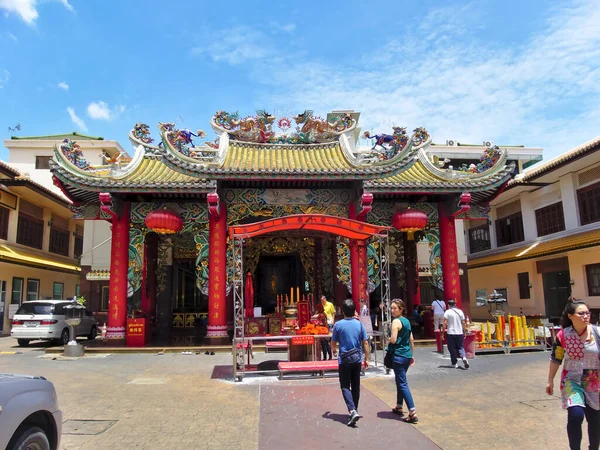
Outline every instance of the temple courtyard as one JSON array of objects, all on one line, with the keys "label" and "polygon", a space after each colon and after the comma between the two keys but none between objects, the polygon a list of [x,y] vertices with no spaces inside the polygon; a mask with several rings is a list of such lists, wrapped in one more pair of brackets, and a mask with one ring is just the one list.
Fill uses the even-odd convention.
[{"label": "temple courtyard", "polygon": [[[61,449],[128,449],[132,448],[251,449],[349,448],[378,449],[558,449],[567,448],[566,413],[561,410],[559,397],[547,397],[544,392],[549,353],[540,352],[486,355],[475,357],[469,370],[451,368],[448,358],[435,353],[433,348],[417,348],[416,365],[409,371],[409,381],[421,420],[414,426],[399,421],[390,411],[395,402],[394,378],[379,368],[371,367],[363,379],[359,411],[365,416],[354,430],[345,425],[346,414],[336,378],[283,381],[270,376],[247,376],[241,384],[231,381],[231,354],[219,353],[212,356],[201,353],[90,354],[81,359],[66,359],[59,354],[46,352],[48,345],[39,344],[23,349],[12,338],[0,338],[0,372],[43,375],[55,384],[64,418]],[[277,359],[277,354],[255,354],[255,361]]]}]

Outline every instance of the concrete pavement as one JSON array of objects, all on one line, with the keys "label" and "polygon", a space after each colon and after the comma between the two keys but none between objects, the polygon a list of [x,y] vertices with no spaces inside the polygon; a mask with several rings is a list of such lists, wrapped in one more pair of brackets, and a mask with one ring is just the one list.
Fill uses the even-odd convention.
[{"label": "concrete pavement", "polygon": [[[285,449],[304,448],[317,444],[321,448],[390,448],[389,435],[393,436],[397,448],[430,448],[436,445],[444,449],[567,449],[566,414],[561,408],[559,398],[546,396],[544,392],[549,353],[532,353],[489,355],[477,357],[468,371],[450,368],[448,359],[438,355],[429,348],[417,349],[416,364],[409,372],[409,382],[415,398],[420,421],[416,427],[387,419],[389,408],[395,404],[395,388],[392,376],[374,368],[362,381],[365,418],[359,422],[358,431],[349,429],[336,418],[346,415],[337,380],[279,381],[275,377],[249,376],[242,384],[219,378],[230,372],[222,368],[232,363],[231,355],[134,354],[92,355],[76,360],[67,360],[45,352],[44,344],[20,350],[12,338],[0,338],[0,372],[22,373],[43,375],[55,383],[65,421],[61,449],[107,449],[152,448],[235,449],[272,448],[271,442],[286,442]],[[275,359],[275,354],[259,355],[256,360]]]}]

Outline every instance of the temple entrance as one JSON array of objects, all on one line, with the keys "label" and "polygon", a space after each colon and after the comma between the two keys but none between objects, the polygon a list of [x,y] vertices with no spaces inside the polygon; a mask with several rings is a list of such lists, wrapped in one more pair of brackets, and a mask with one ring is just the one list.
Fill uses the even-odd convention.
[{"label": "temple entrance", "polygon": [[196,268],[194,260],[175,260],[173,271],[174,278],[173,283],[174,288],[173,295],[173,312],[183,312],[188,310],[196,312],[207,311],[208,305],[208,300],[207,296],[202,294],[197,285],[197,281]]},{"label": "temple entrance", "polygon": [[289,294],[291,289],[295,289],[300,286],[304,286],[304,271],[298,253],[278,256],[261,256],[254,276],[256,289],[255,307],[262,307],[262,314],[270,314],[275,312],[277,301],[277,295],[282,295]]},{"label": "temple entrance", "polygon": [[[228,230],[232,246],[234,334],[232,344],[234,378],[241,382],[246,371],[245,354],[251,340],[261,340],[268,336],[280,340],[291,340],[291,346],[301,338],[303,343],[314,346],[315,342],[308,336],[296,336],[296,329],[303,333],[303,325],[307,324],[314,311],[314,299],[310,292],[311,288],[319,291],[321,274],[329,264],[323,264],[322,254],[323,234],[348,240],[348,257],[343,250],[337,246],[336,253],[338,258],[346,259],[353,267],[345,267],[356,273],[352,279],[355,305],[360,308],[358,298],[361,292],[368,293],[368,242],[372,240],[377,243],[378,272],[380,297],[382,303],[381,336],[386,336],[390,321],[388,228],[344,218],[319,214],[304,214],[276,218],[262,222],[232,226]],[[280,317],[253,318],[253,308],[256,303],[255,293],[251,287],[256,283],[249,277],[260,271],[258,285],[261,293],[267,292],[269,297],[275,296],[275,309]],[[307,250],[299,249],[300,258],[282,257],[277,250],[302,243]],[[305,269],[306,278],[311,278],[302,285],[298,269],[294,270],[293,259],[300,260]],[[287,276],[289,280],[299,282],[295,294],[290,282],[280,284],[279,276]],[[281,288],[291,288],[289,296],[276,293]],[[249,317],[247,339],[245,339],[245,317]],[[251,365],[248,359],[248,368],[259,374],[258,368]],[[266,297],[257,301],[271,306]],[[276,254],[265,258],[261,251]],[[279,242],[270,242],[271,238]]]}]

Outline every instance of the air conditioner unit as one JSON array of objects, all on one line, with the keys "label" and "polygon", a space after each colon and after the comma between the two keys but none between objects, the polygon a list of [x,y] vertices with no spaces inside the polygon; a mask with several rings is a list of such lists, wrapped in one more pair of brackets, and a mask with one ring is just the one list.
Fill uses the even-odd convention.
[{"label": "air conditioner unit", "polygon": [[483,144],[484,147],[488,147],[488,148],[493,146],[494,145],[493,142],[489,141],[484,141]]},{"label": "air conditioner unit", "polygon": [[456,146],[456,141],[452,140],[447,140],[446,145],[451,146]]}]

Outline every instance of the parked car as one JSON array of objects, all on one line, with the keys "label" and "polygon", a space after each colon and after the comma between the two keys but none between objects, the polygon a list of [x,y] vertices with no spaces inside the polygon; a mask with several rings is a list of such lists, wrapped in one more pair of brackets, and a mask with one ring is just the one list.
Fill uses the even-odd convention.
[{"label": "parked car", "polygon": [[[31,340],[55,340],[64,345],[69,342],[69,330],[65,321],[67,312],[64,307],[74,302],[67,300],[35,300],[33,301],[27,301],[22,304],[15,314],[12,321],[11,336],[18,340],[19,346],[27,346]],[[97,322],[90,311],[86,310],[81,322],[75,329],[76,336],[86,336],[91,340],[95,339],[98,331]]]},{"label": "parked car", "polygon": [[62,412],[58,407],[56,391],[52,383],[43,377],[5,374],[0,374],[0,449],[13,450],[22,449],[55,450],[59,448],[62,426]]}]

